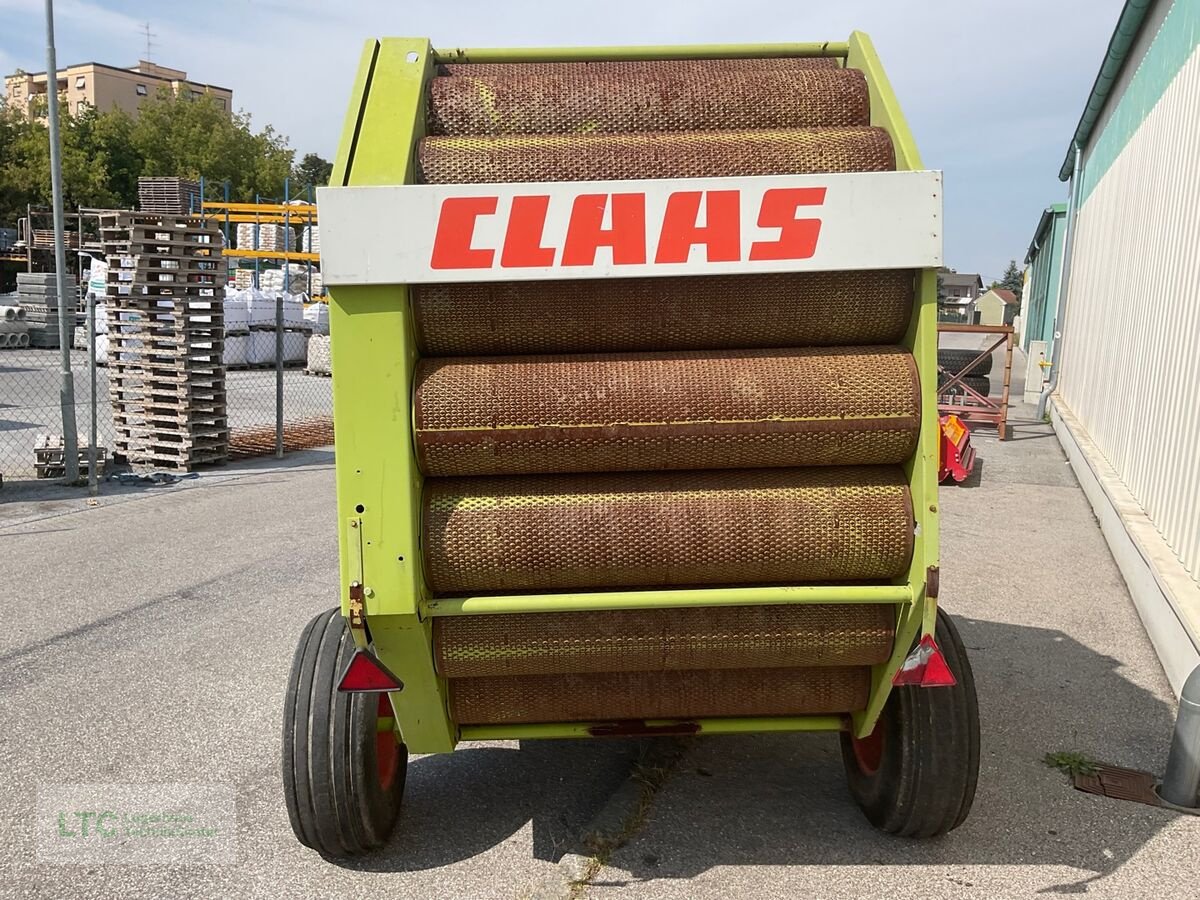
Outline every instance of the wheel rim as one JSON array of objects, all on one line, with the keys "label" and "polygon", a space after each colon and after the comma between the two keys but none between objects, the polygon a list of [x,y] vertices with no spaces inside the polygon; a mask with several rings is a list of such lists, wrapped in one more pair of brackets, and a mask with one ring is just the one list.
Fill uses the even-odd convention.
[{"label": "wheel rim", "polygon": [[[378,700],[377,715],[376,748],[377,776],[381,787],[385,792],[391,788],[395,780],[399,764],[400,749],[394,733],[394,714],[387,693],[380,693]],[[393,723],[393,727],[383,731],[378,730],[379,720],[386,720]]]},{"label": "wheel rim", "polygon": [[873,775],[880,769],[885,747],[885,725],[882,716],[877,722],[873,731],[866,737],[861,739],[851,736],[851,743],[858,768],[866,775]]}]

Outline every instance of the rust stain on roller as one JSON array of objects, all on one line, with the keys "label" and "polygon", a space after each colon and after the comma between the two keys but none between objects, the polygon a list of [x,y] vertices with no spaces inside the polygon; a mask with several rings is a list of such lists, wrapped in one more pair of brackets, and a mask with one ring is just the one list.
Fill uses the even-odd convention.
[{"label": "rust stain on roller", "polygon": [[459,616],[434,618],[434,649],[438,673],[449,678],[538,674],[573,674],[592,672],[872,665],[886,661],[892,650],[897,612],[893,606],[872,604],[780,604],[775,605]]},{"label": "rust stain on roller", "polygon": [[426,479],[422,523],[426,582],[435,593],[448,594],[493,591],[543,591],[718,584],[781,584],[888,579],[905,573],[912,555],[912,504],[902,470],[896,467],[843,466],[819,468]]},{"label": "rust stain on roller", "polygon": [[704,78],[686,70],[658,72],[632,79],[618,72],[591,70],[560,74],[460,75],[434,77],[429,84],[427,117],[430,135],[560,134],[665,131],[734,130],[753,128],[792,128],[870,125],[867,83],[861,71],[833,67],[790,70],[721,68],[711,69]]},{"label": "rust stain on roller", "polygon": [[869,127],[831,127],[787,130],[734,130],[703,132],[657,133],[427,137],[421,141],[418,152],[419,176],[426,183],[488,183],[751,176],[791,173],[890,171],[895,169],[894,147],[885,129]]},{"label": "rust stain on roller", "polygon": [[657,353],[578,356],[536,356],[422,360],[415,375],[415,440],[418,459],[424,474],[440,476],[768,467],[846,464],[899,464],[914,452],[920,424],[920,388],[912,356],[900,347],[849,348]]},{"label": "rust stain on roller", "polygon": [[410,287],[417,338],[422,354],[430,356],[729,349],[898,343],[906,332],[913,304],[914,276],[910,270],[877,271],[583,280],[416,285]]},{"label": "rust stain on roller", "polygon": [[747,669],[670,672],[629,672],[452,679],[448,685],[451,717],[460,724],[480,724],[663,719],[691,719],[730,716],[819,715],[851,712],[864,707],[869,693],[870,667],[828,667],[820,668]]}]

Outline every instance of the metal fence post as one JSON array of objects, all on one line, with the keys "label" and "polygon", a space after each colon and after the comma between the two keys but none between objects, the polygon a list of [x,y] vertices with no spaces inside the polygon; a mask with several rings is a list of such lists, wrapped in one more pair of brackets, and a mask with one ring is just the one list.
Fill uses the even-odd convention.
[{"label": "metal fence post", "polygon": [[54,251],[57,282],[61,377],[60,397],[62,416],[65,482],[72,485],[79,480],[79,467],[74,388],[70,354],[76,307],[73,297],[67,314],[67,282],[58,100],[56,55],[55,50],[53,1],[45,0],[47,42],[47,85],[48,117],[53,205]]},{"label": "metal fence post", "polygon": [[283,298],[282,294],[276,294],[275,362],[276,374],[276,385],[275,454],[277,458],[283,458],[283,381],[284,325]]},{"label": "metal fence post", "polygon": [[97,360],[96,343],[97,337],[95,315],[96,317],[96,299],[93,291],[87,290],[87,314],[88,358],[90,382],[90,413],[88,459],[88,477],[89,495],[94,496],[98,495],[97,448],[98,439],[97,416]]}]

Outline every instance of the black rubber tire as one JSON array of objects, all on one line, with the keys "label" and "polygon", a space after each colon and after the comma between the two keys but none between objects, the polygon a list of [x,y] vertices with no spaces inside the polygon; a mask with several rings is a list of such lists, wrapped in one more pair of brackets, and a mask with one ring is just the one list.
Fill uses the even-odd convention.
[{"label": "black rubber tire", "polygon": [[976,789],[980,755],[978,703],[971,668],[958,631],[949,616],[939,609],[936,639],[957,682],[956,687],[906,687],[894,688],[876,728],[882,728],[882,748],[873,772],[863,769],[856,754],[855,743],[847,733],[841,735],[842,751],[850,792],[870,822],[882,831],[906,837],[927,838],[943,835],[962,824],[971,809]]},{"label": "black rubber tire", "polygon": [[[953,349],[939,349],[937,355],[938,365],[951,374],[957,374],[965,369],[980,352],[975,350]],[[978,376],[985,376],[991,373],[992,365],[992,358],[990,354],[970,370],[971,375]]]},{"label": "black rubber tire", "polygon": [[[961,386],[963,384],[967,385],[981,395],[985,397],[989,396],[990,392],[990,379],[985,376],[968,375],[970,376],[963,376],[960,383],[951,388],[949,393],[956,395],[961,395],[966,393]],[[939,389],[954,376],[939,374]]]},{"label": "black rubber tire", "polygon": [[355,649],[341,612],[336,609],[316,616],[303,630],[294,656],[285,697],[282,764],[284,793],[292,829],[301,843],[332,859],[356,855],[379,847],[388,839],[399,813],[407,768],[407,747],[398,742],[394,772],[386,786],[381,779],[376,729],[381,694],[337,692],[337,682]]}]

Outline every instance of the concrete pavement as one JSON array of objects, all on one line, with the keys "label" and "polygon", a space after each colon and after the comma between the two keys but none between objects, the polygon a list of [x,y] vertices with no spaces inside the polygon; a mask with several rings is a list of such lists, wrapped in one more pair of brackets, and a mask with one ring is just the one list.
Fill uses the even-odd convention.
[{"label": "concrete pavement", "polygon": [[[468,746],[452,755],[413,760],[399,832],[384,851],[350,866],[326,862],[294,841],[283,807],[278,749],[283,690],[296,636],[309,618],[336,598],[336,552],[331,455],[315,451],[291,456],[285,466],[264,462],[219,470],[178,486],[107,493],[95,508],[59,489],[0,495],[0,547],[6,575],[0,587],[0,792],[9,815],[0,818],[0,896],[518,898],[545,878],[627,776],[636,743],[534,742]],[[965,827],[943,840],[917,844],[876,834],[849,801],[833,736],[785,735],[693,739],[658,793],[641,827],[585,887],[587,898],[949,897],[1014,898],[1084,892],[1099,897],[1191,898],[1200,879],[1200,819],[1076,793],[1040,761],[1045,753],[1076,749],[1098,760],[1162,771],[1174,702],[1094,521],[1051,432],[1017,408],[1013,439],[1002,444],[984,429],[973,436],[983,465],[977,482],[943,490],[942,600],[960,622],[979,684],[983,724],[983,770],[974,812]],[[32,827],[37,786],[65,782],[218,782],[235,786],[239,859],[235,865],[195,868],[43,865],[37,862]]]}]

